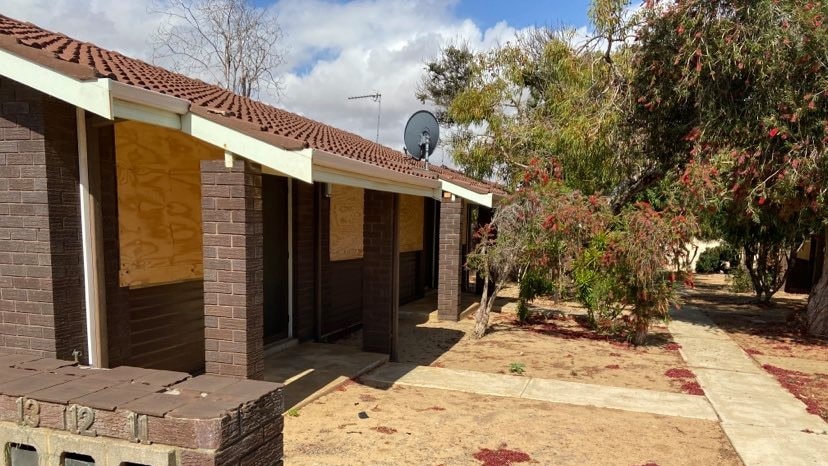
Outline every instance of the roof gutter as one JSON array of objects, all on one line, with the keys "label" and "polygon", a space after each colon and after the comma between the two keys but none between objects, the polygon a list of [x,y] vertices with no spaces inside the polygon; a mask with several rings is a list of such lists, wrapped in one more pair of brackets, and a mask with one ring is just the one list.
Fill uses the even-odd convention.
[{"label": "roof gutter", "polygon": [[439,199],[441,190],[439,180],[402,173],[343,156],[337,155],[318,149],[312,149],[313,167],[313,180],[318,182],[338,184],[363,188]]}]

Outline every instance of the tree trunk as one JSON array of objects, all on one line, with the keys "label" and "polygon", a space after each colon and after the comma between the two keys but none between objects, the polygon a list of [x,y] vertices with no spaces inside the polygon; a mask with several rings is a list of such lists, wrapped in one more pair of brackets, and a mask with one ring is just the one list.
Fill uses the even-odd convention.
[{"label": "tree trunk", "polygon": [[812,287],[807,306],[807,313],[808,333],[817,336],[828,336],[828,247],[825,247],[825,257],[822,268],[822,274],[816,284]]},{"label": "tree trunk", "polygon": [[500,291],[501,291],[505,284],[505,280],[498,279],[498,281],[494,283],[494,292],[491,296],[487,298],[490,279],[487,277],[484,283],[484,296],[481,300],[481,303],[476,313],[475,320],[475,327],[472,336],[476,339],[482,338],[484,336],[487,329],[490,315],[494,304]]},{"label": "tree trunk", "polygon": [[472,336],[476,339],[482,338],[485,333],[488,324],[489,316],[488,305],[489,301],[494,299],[494,297],[490,298],[488,293],[490,282],[490,277],[487,275],[484,279],[483,291],[480,304],[475,314],[475,325]]}]

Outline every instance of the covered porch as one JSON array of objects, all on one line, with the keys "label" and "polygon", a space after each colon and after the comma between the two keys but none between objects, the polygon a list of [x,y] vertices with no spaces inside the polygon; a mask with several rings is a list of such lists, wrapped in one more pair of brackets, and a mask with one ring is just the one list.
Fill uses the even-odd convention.
[{"label": "covered porch", "polygon": [[[49,101],[43,145],[59,151],[38,161],[37,180],[9,185],[27,196],[32,185],[40,189],[42,210],[20,209],[20,221],[38,225],[52,244],[36,246],[52,254],[37,273],[49,272],[55,289],[53,306],[54,328],[47,334],[41,331],[43,321],[19,320],[21,328],[5,347],[80,361],[98,367],[130,366],[256,378],[264,377],[265,354],[284,344],[333,341],[358,329],[361,333],[360,349],[394,358],[398,350],[399,306],[436,292],[440,319],[456,320],[461,313],[461,291],[474,284],[462,266],[473,245],[471,232],[481,217],[475,201],[491,203],[491,195],[480,195],[440,178],[429,169],[394,158],[394,152],[360,139],[361,150],[382,151],[388,160],[368,162],[356,155],[337,155],[310,148],[300,141],[265,135],[258,139],[228,123],[228,117],[201,109],[193,113],[188,101],[147,91],[115,87],[128,102],[112,97],[110,112],[101,116],[6,80],[2,83],[39,103]],[[33,309],[29,294],[16,293],[16,309]],[[44,336],[43,344],[18,336],[36,331]],[[163,102],[164,111],[149,106]]]},{"label": "covered porch", "polygon": [[[469,304],[462,291],[475,289],[475,278],[464,270],[465,255],[473,248],[472,232],[482,212],[474,204],[448,192],[430,196],[436,186],[417,190],[403,183],[378,184],[356,177],[320,175],[320,180],[309,183],[235,155],[173,129],[132,121],[107,122],[94,117],[87,120],[94,193],[100,203],[100,292],[102,365],[124,365],[287,381],[295,377],[306,387],[324,388],[321,379],[356,376],[345,359],[326,357],[323,347],[303,343],[357,339],[354,367],[373,366],[378,354],[394,360],[398,350],[399,306],[411,302],[435,309],[440,319],[457,320]],[[290,373],[299,363],[307,367],[298,373]],[[318,355],[323,368],[312,363]]]}]

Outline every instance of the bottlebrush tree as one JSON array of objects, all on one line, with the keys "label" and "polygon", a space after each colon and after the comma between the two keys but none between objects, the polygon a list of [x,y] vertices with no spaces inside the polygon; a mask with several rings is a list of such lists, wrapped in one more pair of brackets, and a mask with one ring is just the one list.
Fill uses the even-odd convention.
[{"label": "bottlebrush tree", "polygon": [[[631,132],[643,142],[643,150],[666,166],[681,166],[690,162],[707,167],[721,186],[717,209],[723,216],[722,228],[727,235],[744,245],[763,241],[769,254],[787,254],[790,246],[811,233],[822,231],[828,218],[826,204],[828,116],[828,2],[807,0],[649,0],[645,5],[632,65],[635,71],[630,85],[637,105],[628,123]],[[811,292],[808,307],[809,330],[815,334],[828,334],[828,269]],[[745,251],[757,258],[762,254],[756,246]]]}]

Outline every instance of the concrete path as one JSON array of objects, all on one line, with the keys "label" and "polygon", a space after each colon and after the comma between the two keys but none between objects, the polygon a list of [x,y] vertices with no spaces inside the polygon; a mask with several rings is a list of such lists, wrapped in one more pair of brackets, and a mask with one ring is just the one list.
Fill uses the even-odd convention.
[{"label": "concrete path", "polygon": [[[772,376],[767,373],[701,311],[689,306],[673,313],[673,320],[668,326],[676,342],[681,345],[680,353],[697,376],[699,382],[720,419],[724,430],[746,466],[807,465],[828,465],[828,425],[819,417],[806,412],[806,406],[782,387]],[[805,430],[817,432],[806,434]]]},{"label": "concrete path", "polygon": [[396,385],[458,391],[480,394],[527,399],[584,406],[590,406],[656,414],[719,421],[717,415],[704,397],[648,390],[605,386],[564,381],[524,377],[394,363],[389,363],[362,377],[363,383],[379,387]]}]

